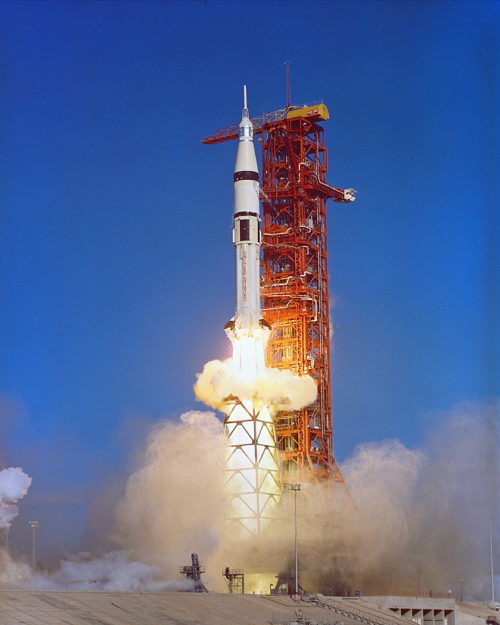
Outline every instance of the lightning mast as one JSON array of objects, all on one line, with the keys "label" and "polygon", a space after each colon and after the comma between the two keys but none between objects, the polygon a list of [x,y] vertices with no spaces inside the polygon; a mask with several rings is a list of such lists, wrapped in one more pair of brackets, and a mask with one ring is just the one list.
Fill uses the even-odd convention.
[{"label": "lightning mast", "polygon": [[[262,313],[272,330],[267,349],[267,366],[311,375],[318,384],[318,396],[315,403],[299,411],[281,411],[275,417],[275,429],[285,483],[330,478],[347,488],[334,458],[332,426],[330,332],[328,278],[327,224],[326,205],[328,199],[343,203],[355,201],[354,190],[337,188],[327,184],[328,155],[324,140],[324,130],[320,123],[329,120],[329,111],[323,103],[291,106],[251,119],[254,135],[262,134],[262,174],[261,197],[263,204],[261,271]],[[238,138],[238,124],[218,130],[201,141],[206,144],[218,143]]]}]

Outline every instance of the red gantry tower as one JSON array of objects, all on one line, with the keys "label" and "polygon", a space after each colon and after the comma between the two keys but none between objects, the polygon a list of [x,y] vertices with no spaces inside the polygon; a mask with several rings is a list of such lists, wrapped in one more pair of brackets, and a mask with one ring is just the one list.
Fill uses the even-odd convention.
[{"label": "red gantry tower", "polygon": [[[331,186],[326,182],[328,155],[324,140],[324,130],[320,123],[329,119],[327,106],[321,104],[290,106],[252,120],[255,134],[262,134],[262,170],[261,197],[263,205],[261,276],[262,309],[264,318],[273,327],[267,350],[267,366],[311,375],[318,384],[318,396],[315,403],[299,411],[281,411],[275,417],[277,441],[285,483],[329,478],[346,486],[334,458],[332,424],[329,296],[326,202],[330,198],[337,202],[352,202],[355,198],[353,189],[342,190]],[[220,130],[202,140],[207,145],[237,138],[239,128],[235,125]]]}]

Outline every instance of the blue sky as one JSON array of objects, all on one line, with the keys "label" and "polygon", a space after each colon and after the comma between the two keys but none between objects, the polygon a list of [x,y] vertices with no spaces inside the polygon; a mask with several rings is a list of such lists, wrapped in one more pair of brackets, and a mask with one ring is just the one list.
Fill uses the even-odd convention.
[{"label": "blue sky", "polygon": [[149,423],[203,407],[194,400],[192,386],[205,361],[230,353],[222,327],[233,310],[233,253],[230,236],[234,145],[203,146],[199,138],[239,119],[242,83],[248,84],[252,116],[284,106],[284,61],[292,63],[292,97],[294,104],[323,99],[332,113],[326,128],[331,185],[358,189],[356,204],[329,206],[331,290],[333,294],[335,446],[338,460],[348,457],[358,442],[394,438],[416,447],[439,416],[461,401],[484,402],[499,394],[498,274],[497,147],[499,2],[199,2],[3,2],[0,6],[0,219],[1,241],[0,272],[0,453],[5,464],[22,465],[35,479],[18,524],[20,545],[28,516],[57,528],[58,538],[45,536],[52,549],[64,550],[84,540],[89,504],[96,490],[118,482],[131,467],[131,452],[144,438]]}]

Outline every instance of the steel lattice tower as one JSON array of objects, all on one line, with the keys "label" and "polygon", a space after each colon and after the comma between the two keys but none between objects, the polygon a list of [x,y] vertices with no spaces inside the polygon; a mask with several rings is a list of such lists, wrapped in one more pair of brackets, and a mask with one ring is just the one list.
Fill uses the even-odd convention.
[{"label": "steel lattice tower", "polygon": [[309,117],[294,117],[264,125],[262,150],[263,242],[262,265],[262,284],[263,314],[273,328],[267,351],[267,366],[290,369],[297,373],[311,375],[318,384],[318,396],[315,403],[299,411],[281,411],[276,417],[276,431],[285,479],[298,482],[311,476],[319,478],[332,477],[338,481],[344,482],[334,460],[332,432],[330,333],[328,277],[327,223],[326,204],[329,198],[340,199],[338,190],[326,184],[328,161],[323,127]]}]

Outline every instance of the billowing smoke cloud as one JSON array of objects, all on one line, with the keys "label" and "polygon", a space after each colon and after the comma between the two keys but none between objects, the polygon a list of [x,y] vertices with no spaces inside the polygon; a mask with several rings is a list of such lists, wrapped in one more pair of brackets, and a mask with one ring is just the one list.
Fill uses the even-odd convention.
[{"label": "billowing smoke cloud", "polygon": [[0,471],[0,529],[8,529],[19,511],[18,507],[14,504],[26,495],[31,484],[32,479],[18,467],[10,467]]},{"label": "billowing smoke cloud", "polygon": [[232,395],[242,398],[258,398],[269,407],[277,410],[284,409],[299,410],[315,401],[317,394],[317,388],[313,378],[307,375],[300,376],[289,370],[283,370],[266,368],[263,374],[255,381],[247,381],[235,371],[233,360],[229,359],[224,361],[216,360],[208,361],[198,378],[194,388],[197,398],[215,409],[223,409],[227,397]]},{"label": "billowing smoke cloud", "polygon": [[[420,450],[409,449],[397,441],[362,444],[341,468],[357,506],[353,506],[337,484],[304,485],[298,496],[299,559],[302,585],[308,590],[339,593],[360,588],[364,594],[376,593],[460,591],[460,578],[464,579],[465,596],[473,598],[489,597],[489,526],[492,521],[495,545],[499,545],[500,437],[497,405],[463,405],[434,419],[441,423]],[[224,440],[221,422],[212,412],[189,412],[176,423],[167,420],[153,427],[136,471],[129,478],[124,498],[118,507],[116,536],[125,550],[91,560],[82,557],[67,559],[53,575],[34,574],[26,564],[6,562],[7,555],[0,555],[0,585],[27,588],[176,589],[169,582],[180,579],[177,567],[190,563],[190,554],[197,551],[208,569],[204,579],[211,590],[225,590],[221,571],[226,565],[251,572],[276,574],[293,568],[293,493],[284,494],[283,521],[264,537],[235,542],[225,532],[221,490],[224,472]]]},{"label": "billowing smoke cloud", "polygon": [[[429,437],[428,441],[420,451],[410,450],[396,440],[360,445],[342,469],[357,506],[357,510],[344,505],[339,511],[324,505],[321,514],[332,523],[313,524],[305,503],[303,525],[306,535],[314,530],[318,536],[318,548],[312,543],[308,545],[306,573],[316,579],[319,561],[323,580],[332,585],[340,581],[344,589],[360,588],[366,593],[422,592],[460,590],[459,579],[464,578],[466,595],[480,598],[488,595],[489,549],[489,533],[490,521],[495,531],[498,545],[500,487],[499,430],[498,412],[495,406],[461,405],[449,415],[441,415],[441,425]],[[321,558],[320,543],[328,546],[331,562]]]},{"label": "billowing smoke cloud", "polygon": [[117,525],[120,538],[136,557],[161,568],[169,579],[178,578],[179,565],[190,564],[191,552],[199,552],[203,557],[217,547],[224,524],[224,514],[222,496],[222,485],[224,466],[224,437],[221,423],[213,413],[193,411],[182,415],[178,424],[167,421],[158,424],[151,432],[142,459],[142,466],[129,478],[124,499],[117,509]]},{"label": "billowing smoke cloud", "polygon": [[[193,586],[189,580],[179,579],[179,566],[190,563],[191,552],[198,550],[204,554],[217,545],[223,526],[221,491],[224,464],[223,451],[224,440],[221,423],[214,414],[193,411],[182,415],[178,424],[167,421],[157,424],[150,433],[145,450],[141,456],[141,466],[129,479],[124,498],[117,510],[117,541],[125,546],[126,550],[111,552],[99,557],[92,557],[88,554],[78,554],[63,560],[55,573],[35,571],[26,563],[13,561],[6,551],[0,549],[0,586],[7,588],[146,591],[188,590]],[[3,518],[11,520],[17,513],[10,502],[19,500],[26,492],[32,480],[19,469],[8,469],[0,473],[0,492]]]},{"label": "billowing smoke cloud", "polygon": [[[411,450],[396,440],[360,445],[342,469],[356,506],[352,505],[339,486],[330,483],[304,485],[298,497],[300,568],[305,589],[342,592],[359,588],[365,593],[426,592],[459,591],[459,579],[464,577],[466,595],[480,597],[486,595],[489,565],[489,522],[498,527],[499,478],[497,417],[493,407],[461,406],[450,415],[441,415],[442,426],[431,435],[427,444],[420,450]],[[186,413],[178,424],[164,422],[151,433],[142,467],[130,478],[125,499],[121,504],[118,515],[122,539],[136,556],[162,569],[168,577],[175,574],[180,564],[189,563],[189,554],[196,550],[207,566],[207,581],[213,590],[225,587],[219,572],[227,566],[258,572],[290,570],[293,560],[293,494],[284,495],[284,520],[264,537],[235,542],[225,534],[221,493],[223,466],[223,442],[221,422],[211,413]]]},{"label": "billowing smoke cloud", "polygon": [[[117,541],[127,548],[96,557],[86,554],[78,554],[61,561],[58,569],[52,573],[34,570],[25,562],[14,561],[5,550],[0,549],[0,586],[5,588],[131,591],[171,591],[188,590],[193,586],[190,581],[179,578],[179,564],[190,564],[190,550],[193,546],[203,552],[208,545],[217,543],[217,533],[222,527],[222,507],[219,500],[223,466],[222,449],[223,437],[221,423],[213,414],[193,411],[182,415],[179,423],[163,422],[151,430],[146,449],[141,457],[141,467],[129,478],[125,496],[117,511],[118,520]],[[17,507],[12,503],[25,495],[32,479],[17,468],[0,471],[0,518],[5,528],[17,514]],[[216,453],[219,444],[221,457]]]}]

